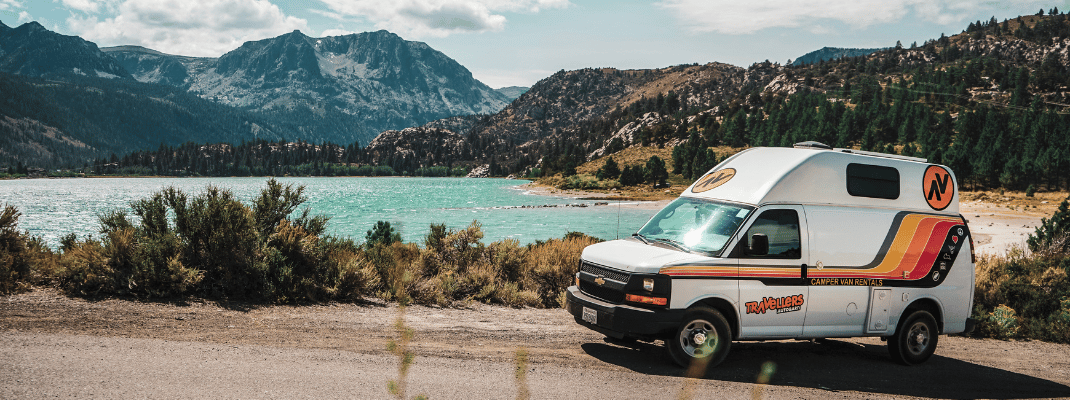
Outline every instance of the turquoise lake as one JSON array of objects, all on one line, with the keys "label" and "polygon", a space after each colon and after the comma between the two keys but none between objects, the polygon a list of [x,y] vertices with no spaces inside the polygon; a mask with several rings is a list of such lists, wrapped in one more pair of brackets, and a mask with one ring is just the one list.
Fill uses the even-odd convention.
[{"label": "turquoise lake", "polygon": [[[657,210],[648,203],[627,202],[596,206],[595,201],[534,195],[523,189],[524,180],[446,178],[277,178],[283,184],[305,185],[306,203],[314,215],[331,216],[327,231],[331,235],[352,238],[360,242],[377,220],[389,221],[401,234],[404,241],[422,243],[431,223],[444,223],[451,229],[462,229],[475,220],[482,224],[485,244],[510,237],[523,244],[562,236],[571,230],[605,239],[627,236],[639,229]],[[0,205],[15,205],[21,213],[19,229],[44,238],[51,246],[56,247],[61,236],[69,233],[98,236],[97,213],[118,208],[129,211],[129,202],[147,197],[168,186],[174,186],[191,195],[200,194],[208,184],[228,189],[247,204],[265,187],[266,178],[96,178],[92,179],[37,179],[0,181]]]}]

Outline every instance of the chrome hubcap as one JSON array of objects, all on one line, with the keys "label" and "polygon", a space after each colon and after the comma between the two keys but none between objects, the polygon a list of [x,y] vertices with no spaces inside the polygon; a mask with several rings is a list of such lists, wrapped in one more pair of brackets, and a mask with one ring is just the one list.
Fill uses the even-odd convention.
[{"label": "chrome hubcap", "polygon": [[909,333],[907,339],[908,348],[912,354],[919,355],[925,351],[929,343],[930,333],[927,325],[921,322],[917,322],[910,327]]},{"label": "chrome hubcap", "polygon": [[696,358],[703,358],[712,355],[713,351],[716,347],[718,342],[718,337],[715,329],[710,322],[702,320],[694,320],[685,326],[681,331],[677,340],[681,348],[688,356]]},{"label": "chrome hubcap", "polygon": [[699,346],[703,345],[706,341],[707,337],[705,333],[703,332],[697,332],[693,337],[693,342],[695,346]]}]

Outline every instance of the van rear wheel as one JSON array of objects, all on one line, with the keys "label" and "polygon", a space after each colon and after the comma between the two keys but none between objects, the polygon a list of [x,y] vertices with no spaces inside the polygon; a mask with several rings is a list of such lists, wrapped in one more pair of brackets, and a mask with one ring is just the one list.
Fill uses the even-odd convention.
[{"label": "van rear wheel", "polygon": [[935,318],[928,311],[916,310],[909,315],[901,325],[897,327],[895,335],[888,340],[887,345],[889,353],[893,361],[905,365],[919,364],[929,359],[935,351],[938,341],[938,332]]},{"label": "van rear wheel", "polygon": [[730,326],[725,318],[719,311],[708,308],[697,308],[687,313],[679,328],[666,341],[666,346],[673,360],[679,365],[686,368],[703,364],[707,367],[715,366],[724,360],[728,353],[732,339]]}]

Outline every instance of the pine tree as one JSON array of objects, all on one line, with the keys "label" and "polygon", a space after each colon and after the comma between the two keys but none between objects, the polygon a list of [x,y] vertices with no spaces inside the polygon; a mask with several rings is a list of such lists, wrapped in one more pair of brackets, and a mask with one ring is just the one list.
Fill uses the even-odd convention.
[{"label": "pine tree", "polygon": [[1065,254],[1070,252],[1070,205],[1067,200],[1063,200],[1058,209],[1051,217],[1042,219],[1041,225],[1036,228],[1034,234],[1030,234],[1027,239],[1027,243],[1031,251],[1038,252],[1047,249],[1060,252]]},{"label": "pine tree", "polygon": [[616,179],[620,176],[621,172],[617,163],[613,159],[612,157],[608,157],[606,161],[603,166],[597,171],[596,176],[599,179]]},{"label": "pine tree", "polygon": [[646,163],[645,174],[645,182],[652,183],[655,188],[667,187],[668,186],[667,182],[668,174],[665,163],[662,159],[656,156],[651,156]]}]

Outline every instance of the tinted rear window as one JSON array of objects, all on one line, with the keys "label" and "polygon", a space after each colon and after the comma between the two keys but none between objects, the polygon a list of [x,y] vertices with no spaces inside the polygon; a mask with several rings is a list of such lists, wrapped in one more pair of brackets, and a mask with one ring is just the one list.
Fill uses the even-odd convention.
[{"label": "tinted rear window", "polygon": [[900,176],[898,170],[892,167],[852,163],[847,166],[847,190],[850,195],[855,196],[888,199],[897,199],[900,194]]}]

